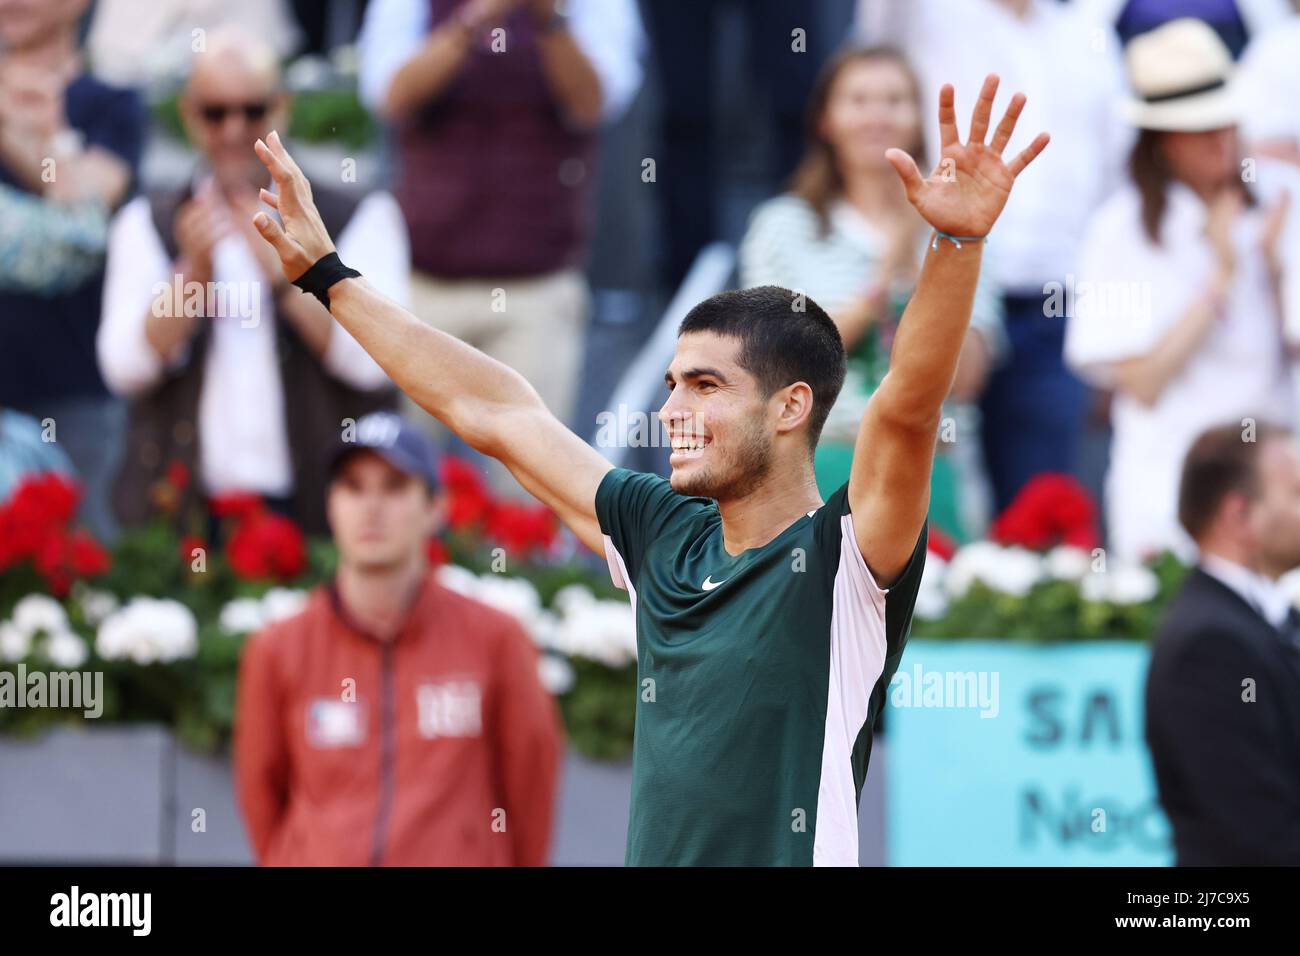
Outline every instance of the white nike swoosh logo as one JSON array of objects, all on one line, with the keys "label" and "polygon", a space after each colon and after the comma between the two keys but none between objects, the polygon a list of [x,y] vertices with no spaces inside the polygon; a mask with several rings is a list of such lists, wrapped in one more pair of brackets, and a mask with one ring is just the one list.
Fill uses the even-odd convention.
[{"label": "white nike swoosh logo", "polygon": [[725,579],[721,582],[712,582],[710,574],[704,581],[701,586],[704,591],[709,591],[717,587],[729,579]]}]

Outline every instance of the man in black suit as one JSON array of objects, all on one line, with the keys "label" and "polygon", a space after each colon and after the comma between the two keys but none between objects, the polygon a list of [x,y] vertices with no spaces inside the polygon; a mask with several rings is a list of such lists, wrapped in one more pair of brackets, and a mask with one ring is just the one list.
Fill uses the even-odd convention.
[{"label": "man in black suit", "polygon": [[1184,462],[1179,495],[1179,520],[1198,545],[1200,557],[1158,630],[1146,688],[1146,736],[1153,758],[1160,800],[1171,822],[1179,866],[1300,864],[1300,617],[1275,582],[1280,575],[1300,565],[1300,450],[1289,432],[1260,424],[1252,438],[1238,425],[1212,429],[1197,438]]}]

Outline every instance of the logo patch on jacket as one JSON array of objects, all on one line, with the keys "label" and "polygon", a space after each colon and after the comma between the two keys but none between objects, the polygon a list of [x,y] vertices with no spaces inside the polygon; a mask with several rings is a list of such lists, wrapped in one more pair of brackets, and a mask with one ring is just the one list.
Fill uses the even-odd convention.
[{"label": "logo patch on jacket", "polygon": [[419,733],[426,738],[479,736],[481,730],[481,695],[479,686],[475,681],[462,679],[418,685],[416,689]]},{"label": "logo patch on jacket", "polygon": [[319,748],[332,748],[362,745],[366,738],[366,711],[360,704],[327,697],[313,699],[308,706],[306,733],[308,741],[312,746]]}]

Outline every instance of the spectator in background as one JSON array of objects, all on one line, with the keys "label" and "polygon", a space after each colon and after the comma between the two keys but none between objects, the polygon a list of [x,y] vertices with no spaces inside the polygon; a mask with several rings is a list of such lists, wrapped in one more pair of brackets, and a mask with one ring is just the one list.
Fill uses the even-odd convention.
[{"label": "spectator in background", "polygon": [[[77,22],[87,5],[86,0],[0,0],[0,189],[7,189],[9,208],[46,228],[73,208],[98,208],[89,216],[103,216],[129,196],[143,144],[144,114],[136,94],[105,85],[85,70],[76,45]],[[11,275],[0,289],[0,406],[23,411],[44,425],[72,461],[83,488],[81,520],[101,539],[110,539],[116,531],[108,503],[110,480],[120,458],[124,408],[109,396],[96,365],[94,343],[100,312],[103,259],[92,249],[75,276],[56,273],[69,266],[68,245],[51,247],[47,288],[16,288]],[[42,212],[12,193],[19,189],[45,206]]]},{"label": "spectator in background", "polygon": [[96,0],[86,46],[98,72],[113,82],[129,85],[142,86],[185,76],[196,53],[203,52],[212,31],[223,26],[238,27],[271,47],[278,59],[284,60],[298,47],[301,37],[285,0]]},{"label": "spectator in background", "polygon": [[1260,36],[1274,28],[1285,15],[1289,0],[1072,0],[1089,6],[1098,16],[1113,24],[1122,43],[1126,45],[1134,37],[1148,32],[1172,20],[1189,17],[1204,21],[1214,29],[1234,58],[1239,57],[1251,38]]},{"label": "spectator in background", "polygon": [[107,212],[102,202],[94,198],[77,199],[64,204],[0,183],[0,292],[19,292],[45,296],[56,296],[76,289],[89,278],[102,272],[107,239]]},{"label": "spectator in background", "polygon": [[555,0],[372,0],[360,39],[362,100],[397,127],[399,171],[396,192],[409,229],[413,265],[412,310],[422,320],[464,340],[522,372],[557,416],[567,419],[575,403],[589,295],[581,270],[586,254],[598,124],[625,108],[641,80],[635,52],[641,29],[633,0],[573,0],[562,14]]},{"label": "spectator in background", "polygon": [[1169,606],[1157,633],[1146,685],[1145,736],[1152,755],[1160,801],[1171,822],[1178,866],[1300,865],[1300,615],[1276,579],[1300,565],[1300,451],[1290,433],[1264,426],[1247,442],[1238,423],[1206,431],[1194,441],[1183,465],[1178,500],[1179,519],[1200,550],[1198,562]]},{"label": "spectator in background", "polygon": [[[828,420],[814,460],[819,488],[825,499],[848,479],[858,429],[867,401],[887,371],[892,333],[914,286],[931,234],[908,200],[884,154],[891,147],[903,148],[924,168],[927,161],[918,84],[902,53],[891,48],[875,47],[844,50],[827,64],[814,87],[806,121],[806,152],[794,175],[789,193],[758,206],[740,249],[741,286],[778,285],[805,293],[836,321],[850,359],[845,386]],[[984,269],[952,392],[955,401],[974,402],[1004,344],[999,300]],[[964,539],[954,473],[946,455],[936,458],[931,520],[949,534]]]},{"label": "spectator in background", "polygon": [[442,587],[427,565],[424,548],[442,519],[433,447],[419,429],[386,412],[359,420],[353,445],[338,444],[328,490],[328,512],[340,563],[334,583],[313,592],[304,611],[251,637],[244,649],[238,685],[234,747],[236,787],[255,857],[262,865],[543,865],[547,859],[562,737],[557,709],[538,679],[538,651],[513,617]]},{"label": "spectator in background", "polygon": [[[1111,30],[1073,5],[1046,0],[881,0],[864,5],[861,27],[868,41],[896,43],[907,52],[921,77],[923,102],[932,102],[945,82],[959,91],[977,90],[986,73],[999,74],[1003,89],[1021,90],[1029,97],[1019,130],[1050,129],[1053,145],[1019,182],[989,243],[996,278],[1003,291],[1005,324],[1010,347],[1008,360],[993,371],[981,400],[983,449],[997,511],[1004,509],[1027,480],[1041,471],[1082,473],[1081,449],[1089,400],[1088,391],[1061,359],[1067,318],[1052,305],[1077,269],[1079,245],[1090,213],[1118,180],[1129,133],[1115,115],[1122,84],[1118,51]],[[962,116],[973,104],[958,97],[955,111]],[[1027,138],[1010,142],[1011,151],[1027,145]]]},{"label": "spectator in background", "polygon": [[1285,286],[1295,313],[1300,216],[1287,214],[1287,196],[1297,191],[1297,173],[1285,164],[1258,160],[1251,183],[1244,183],[1237,133],[1238,109],[1228,84],[1232,65],[1227,50],[1210,26],[1183,18],[1133,40],[1126,51],[1134,96],[1128,112],[1141,131],[1131,153],[1129,183],[1098,210],[1085,239],[1066,347],[1068,362],[1097,384],[1114,389],[1112,456],[1106,482],[1109,546],[1124,557],[1137,558],[1168,548],[1189,556],[1190,543],[1179,529],[1174,506],[1180,465],[1195,436],[1211,424],[1262,415],[1288,425],[1293,419],[1281,302]]},{"label": "spectator in background", "polygon": [[1248,156],[1266,156],[1283,160],[1300,168],[1300,84],[1300,0],[1293,0],[1293,13],[1282,22],[1259,34],[1249,43],[1239,64],[1238,79],[1242,112],[1242,134],[1246,142],[1245,151]]},{"label": "spectator in background", "polygon": [[680,284],[701,248],[720,236],[720,204],[724,191],[717,175],[715,93],[724,15],[730,11],[742,18],[748,45],[748,86],[759,95],[745,106],[749,111],[765,104],[772,145],[768,190],[787,178],[800,160],[801,144],[797,135],[818,70],[842,35],[828,36],[821,21],[829,19],[824,0],[739,0],[656,0],[645,5],[662,94],[660,136],[662,142],[655,187],[662,211],[665,250],[664,279],[670,290]]},{"label": "spectator in background", "polygon": [[53,471],[76,477],[70,461],[56,443],[43,440],[41,425],[29,416],[7,409],[0,408],[0,503],[6,501],[18,485],[27,477]]},{"label": "spectator in background", "polygon": [[[258,208],[258,187],[270,185],[252,147],[257,138],[286,123],[289,105],[272,51],[249,34],[231,28],[209,34],[206,52],[197,55],[180,106],[187,130],[203,158],[203,166],[182,189],[139,197],[121,211],[111,226],[103,320],[97,344],[105,379],[117,393],[131,397],[128,457],[114,489],[114,504],[123,523],[138,524],[151,516],[151,488],[173,461],[182,461],[198,477],[198,493],[255,492],[313,533],[325,532],[320,451],[333,445],[346,421],[396,401],[388,378],[318,301],[289,285],[250,221]],[[401,214],[391,196],[379,192],[360,199],[337,188],[317,187],[316,196],[339,232],[339,253],[360,261],[375,284],[400,301],[405,295],[408,264]],[[193,288],[210,294],[192,300]]]}]

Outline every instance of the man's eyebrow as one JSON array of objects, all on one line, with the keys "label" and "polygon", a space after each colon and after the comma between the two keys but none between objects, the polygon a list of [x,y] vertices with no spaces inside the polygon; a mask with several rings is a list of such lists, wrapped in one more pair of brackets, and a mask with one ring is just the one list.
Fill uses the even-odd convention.
[{"label": "man's eyebrow", "polygon": [[[721,383],[726,384],[727,378],[718,369],[710,367],[698,367],[685,370],[680,376],[684,380],[689,380],[708,376],[716,379]],[[665,374],[664,378],[665,382],[670,384],[675,380],[672,371],[668,370]]]}]

